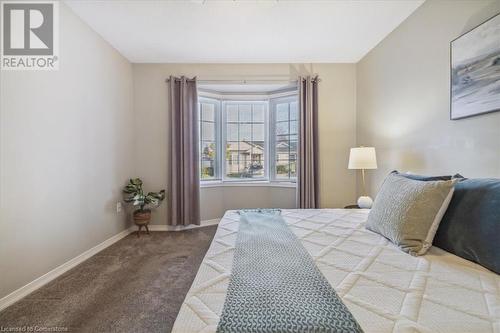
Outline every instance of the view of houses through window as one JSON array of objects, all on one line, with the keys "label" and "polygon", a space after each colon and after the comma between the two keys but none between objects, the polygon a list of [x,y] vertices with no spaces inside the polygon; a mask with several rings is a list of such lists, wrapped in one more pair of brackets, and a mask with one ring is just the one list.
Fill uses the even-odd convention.
[{"label": "view of houses through window", "polygon": [[265,123],[267,103],[261,101],[251,102],[223,101],[225,119],[224,123],[225,131],[225,177],[230,178],[264,178],[268,170],[265,164],[266,158]]},{"label": "view of houses through window", "polygon": [[218,105],[215,101],[204,101],[199,104],[199,110],[200,128],[199,132],[200,136],[201,170],[201,179],[214,179],[215,175],[217,155],[217,121],[216,121]]},{"label": "view of houses through window", "polygon": [[296,96],[276,100],[273,104],[274,116],[274,129],[275,138],[274,142],[275,146],[276,162],[275,166],[277,179],[291,179],[296,178],[297,148],[298,142],[298,121],[297,100]]},{"label": "view of houses through window", "polygon": [[255,180],[266,181],[295,181],[296,177],[297,150],[298,140],[298,124],[297,97],[296,93],[289,93],[283,96],[264,98],[257,100],[255,96],[250,100],[206,97],[199,97],[200,127],[200,163],[201,181],[207,181],[215,180],[222,181],[251,181]]}]

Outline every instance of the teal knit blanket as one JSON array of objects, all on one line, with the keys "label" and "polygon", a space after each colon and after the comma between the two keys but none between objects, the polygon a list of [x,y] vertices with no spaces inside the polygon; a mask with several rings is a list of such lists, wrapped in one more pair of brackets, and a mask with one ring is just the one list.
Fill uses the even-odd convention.
[{"label": "teal knit blanket", "polygon": [[357,333],[362,332],[360,326],[315,264],[311,257],[280,215],[240,211],[240,221],[230,281],[222,313],[217,329],[218,333],[249,332],[261,333],[308,332]]}]

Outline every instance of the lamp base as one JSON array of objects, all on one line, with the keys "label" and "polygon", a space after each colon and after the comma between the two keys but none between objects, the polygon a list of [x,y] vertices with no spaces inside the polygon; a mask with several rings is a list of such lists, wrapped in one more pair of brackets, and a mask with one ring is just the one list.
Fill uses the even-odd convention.
[{"label": "lamp base", "polygon": [[367,209],[371,208],[373,204],[373,200],[370,197],[366,196],[362,196],[358,199],[357,203],[360,208],[364,208]]}]

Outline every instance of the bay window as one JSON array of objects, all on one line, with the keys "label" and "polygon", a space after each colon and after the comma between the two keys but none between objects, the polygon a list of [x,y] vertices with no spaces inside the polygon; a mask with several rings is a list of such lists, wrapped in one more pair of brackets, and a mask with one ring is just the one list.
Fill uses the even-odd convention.
[{"label": "bay window", "polygon": [[232,98],[228,96],[219,96],[212,94],[208,96],[200,94],[199,100],[200,166],[200,180],[205,183],[215,182],[295,182],[296,176],[298,132],[297,92],[291,92],[277,97],[256,95],[249,98]]}]

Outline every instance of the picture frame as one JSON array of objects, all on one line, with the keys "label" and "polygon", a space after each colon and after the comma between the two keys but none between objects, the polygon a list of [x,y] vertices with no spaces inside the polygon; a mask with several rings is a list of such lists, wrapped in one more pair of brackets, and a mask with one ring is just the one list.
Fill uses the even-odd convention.
[{"label": "picture frame", "polygon": [[450,42],[450,120],[456,120],[480,115],[500,111],[500,12],[494,16],[456,38]]}]

